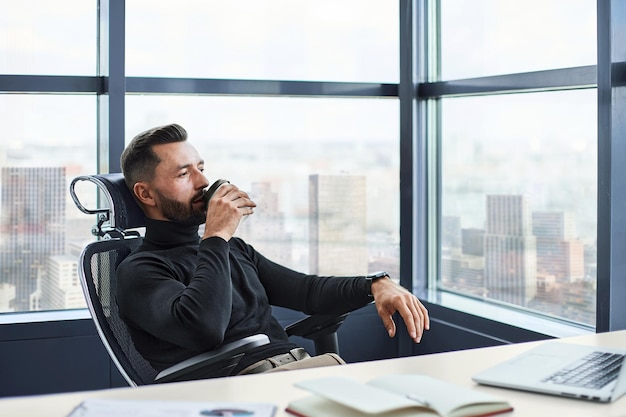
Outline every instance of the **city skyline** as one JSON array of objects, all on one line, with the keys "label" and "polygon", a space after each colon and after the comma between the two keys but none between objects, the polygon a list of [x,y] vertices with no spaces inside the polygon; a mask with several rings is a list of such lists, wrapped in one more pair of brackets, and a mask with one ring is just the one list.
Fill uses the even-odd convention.
[{"label": "city skyline", "polygon": [[[1,237],[2,241],[2,278],[0,282],[0,312],[52,310],[84,308],[84,301],[78,277],[79,246],[76,241],[66,241],[65,215],[67,200],[65,196],[65,168],[22,168],[4,167],[2,171]],[[398,250],[379,250],[382,245],[397,245],[397,241],[385,243],[376,237],[376,256],[367,256],[366,208],[366,180],[364,176],[314,174],[310,176],[309,188],[312,217],[322,221],[313,221],[305,250],[309,256],[300,259],[300,266],[304,267],[307,258],[321,260],[317,265],[307,264],[315,273],[304,268],[303,272],[333,275],[363,275],[367,273],[370,259],[378,260],[384,254]],[[284,214],[279,208],[278,194],[272,191],[270,182],[253,183],[251,194],[259,197],[258,213],[243,221],[237,235],[250,235],[254,245],[262,249],[263,254],[273,260],[297,268],[293,258],[293,244],[290,233],[285,229]],[[20,231],[35,229],[39,232],[20,246],[15,243],[22,240]],[[58,187],[45,187],[46,182],[40,177],[48,173],[48,179]],[[36,257],[31,249],[37,242],[39,250]],[[56,216],[52,218],[46,214],[51,210],[56,210]],[[57,233],[45,237],[45,232],[54,229]],[[42,207],[41,211],[28,210],[32,207]],[[50,194],[43,200],[43,194]]]},{"label": "city skyline", "polygon": [[[441,284],[444,289],[470,294],[477,297],[534,309],[546,314],[588,324],[595,323],[595,257],[585,253],[583,242],[574,236],[575,220],[571,213],[555,211],[532,211],[530,197],[522,195],[485,195],[486,228],[464,228],[460,218],[454,216],[444,217],[442,223],[443,234],[441,268]],[[587,248],[588,252],[595,252],[595,248]]]},{"label": "city skyline", "polygon": [[[233,173],[233,178],[253,195],[259,206],[255,214],[241,225],[238,234],[250,236],[250,243],[259,248],[272,259],[298,270],[308,271],[310,267],[310,206],[308,182],[312,174],[306,172],[306,168],[325,167],[319,175],[361,175],[367,178],[366,189],[362,194],[366,211],[367,270],[387,270],[393,276],[399,278],[399,272],[398,202],[392,193],[385,197],[385,192],[398,186],[394,174],[397,170],[397,159],[387,157],[391,153],[384,141],[355,148],[348,143],[333,145],[333,159],[328,163],[328,149],[312,143],[310,147],[297,143],[310,163],[301,166],[301,159],[295,159],[292,147],[282,144],[256,150],[235,145],[222,147],[214,154],[210,164],[212,178],[218,173]],[[538,237],[539,231],[534,231],[537,255],[542,251],[546,254],[537,258],[536,263],[543,271],[536,278],[536,293],[524,306],[548,314],[589,323],[593,321],[587,310],[594,305],[595,261],[595,247],[589,245],[596,237],[576,235],[577,226],[572,212],[560,218],[563,237],[567,235],[572,239],[559,239],[544,229],[542,237]],[[446,225],[442,224],[441,248],[442,252],[440,281],[444,288],[473,296],[486,297],[483,272],[485,260],[480,254],[485,249],[474,242],[484,239],[485,229],[472,226],[477,222],[461,226],[463,219],[458,217],[456,229],[461,230],[455,246],[450,246],[446,240]],[[67,194],[67,183],[59,193],[63,195],[67,205],[65,222],[71,226],[66,229],[66,245],[82,246],[94,238],[88,233],[95,220],[76,210]],[[559,278],[568,269],[580,277],[581,247],[584,252],[582,268],[585,280],[573,279],[568,283]],[[0,311],[5,304],[15,289],[6,284],[0,286]],[[66,183],[74,176],[82,173],[82,167],[73,164],[65,167],[67,174]],[[451,248],[460,246],[463,241],[464,256],[452,259],[448,257]],[[462,205],[464,188],[458,193],[446,193],[447,202],[455,199]],[[231,161],[243,156],[246,163],[236,165],[245,169],[233,170]],[[365,160],[387,161],[387,164],[360,167]],[[563,305],[563,299],[585,299],[585,305],[577,306],[573,301]],[[549,261],[549,255],[555,260],[569,255],[573,260],[568,263]],[[451,286],[449,268],[456,270],[456,282]],[[535,212],[551,213],[544,203]],[[512,299],[493,299],[497,301],[521,305]],[[354,158],[349,164],[338,164],[350,155]],[[31,161],[44,161],[44,156],[35,154]],[[239,182],[246,177],[258,179],[249,183]],[[281,177],[280,172],[292,172],[290,177]],[[43,284],[38,296],[43,297],[45,293]],[[27,165],[29,161],[22,158],[19,163]],[[273,161],[285,161],[280,165],[273,165]],[[5,155],[4,161],[9,163],[11,158]],[[63,154],[64,150],[56,149],[56,153]]]}]

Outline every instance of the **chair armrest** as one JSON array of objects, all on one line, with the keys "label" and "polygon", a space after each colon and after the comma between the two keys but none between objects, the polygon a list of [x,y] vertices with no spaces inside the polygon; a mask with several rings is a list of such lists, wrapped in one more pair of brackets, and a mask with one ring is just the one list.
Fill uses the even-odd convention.
[{"label": "chair armrest", "polygon": [[[295,322],[284,328],[288,336],[299,336],[313,341],[316,355],[327,353],[334,353],[339,354],[339,349],[337,333],[338,328],[342,325],[347,316],[358,308],[341,314],[317,314],[306,317]],[[372,304],[372,301],[367,304]]]},{"label": "chair armrest", "polygon": [[313,341],[317,355],[325,353],[339,353],[338,341],[336,331],[343,323],[349,313],[345,313],[338,315],[330,315],[326,314],[314,315],[304,318],[286,327],[285,330],[289,336],[299,336]]},{"label": "chair armrest", "polygon": [[349,313],[345,313],[340,315],[332,315],[322,314],[309,316],[295,322],[285,327],[285,330],[289,336],[298,336],[313,340],[318,335],[323,334],[334,333],[343,322]]},{"label": "chair armrest", "polygon": [[208,352],[203,353],[176,364],[160,372],[155,378],[155,382],[160,383],[165,382],[191,380],[197,377],[207,378],[207,375],[214,377],[228,376],[244,354],[251,349],[269,343],[269,337],[263,334],[258,334],[226,344],[221,347]]}]

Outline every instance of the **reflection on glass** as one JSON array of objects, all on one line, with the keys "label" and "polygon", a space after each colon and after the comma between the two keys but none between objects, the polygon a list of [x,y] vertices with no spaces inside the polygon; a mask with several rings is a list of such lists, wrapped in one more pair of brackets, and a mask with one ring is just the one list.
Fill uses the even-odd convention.
[{"label": "reflection on glass", "polygon": [[149,0],[131,0],[126,2],[126,68],[129,76],[186,77],[210,78],[371,82],[399,82],[399,31],[398,20],[399,6],[397,0],[248,0],[235,2],[196,0],[178,0],[174,8],[170,2],[156,2]]},{"label": "reflection on glass", "polygon": [[162,97],[152,96],[129,96],[126,103],[127,139],[148,128],[176,121],[188,130],[191,142],[205,160],[205,174],[210,182],[223,177],[249,192],[258,205],[254,214],[238,229],[238,234],[269,258],[300,271],[322,274],[357,274],[384,269],[397,278],[399,267],[399,124],[399,104],[397,100],[245,97]]},{"label": "reflection on glass", "polygon": [[579,66],[596,65],[596,0],[543,0],[513,1],[491,0],[441,0],[441,80],[447,80]]},{"label": "reflection on glass", "polygon": [[42,310],[56,310],[85,307],[77,273],[78,256],[85,242],[93,240],[90,231],[95,220],[75,209],[68,192],[69,183],[75,176],[96,172],[96,100],[94,96],[0,95],[0,112],[3,116],[3,138],[0,142],[0,313]]},{"label": "reflection on glass", "polygon": [[573,91],[446,99],[442,101],[442,129],[441,262],[440,287],[476,297],[526,308],[557,317],[591,325],[595,324],[597,163],[596,90]]},{"label": "reflection on glass", "polygon": [[85,75],[96,75],[96,57],[97,39],[96,34],[97,0],[61,0],[57,1],[41,0],[21,0],[19,1],[3,1],[0,17],[0,74]]}]

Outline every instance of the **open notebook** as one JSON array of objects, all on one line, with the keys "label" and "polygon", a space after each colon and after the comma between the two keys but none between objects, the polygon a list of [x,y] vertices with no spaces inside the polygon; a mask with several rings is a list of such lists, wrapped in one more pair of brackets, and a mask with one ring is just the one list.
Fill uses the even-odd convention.
[{"label": "open notebook", "polygon": [[622,366],[626,354],[626,350],[549,341],[525,352],[509,360],[489,368],[473,376],[473,381],[483,384],[543,393],[602,402],[611,402],[626,393],[626,366]]},{"label": "open notebook", "polygon": [[287,413],[300,417],[371,417],[375,416],[396,417],[483,417],[512,412],[513,406],[506,400],[482,392],[425,375],[413,374],[393,374],[378,377],[365,382],[337,376],[301,381],[294,385],[314,394],[290,401],[286,409]]}]

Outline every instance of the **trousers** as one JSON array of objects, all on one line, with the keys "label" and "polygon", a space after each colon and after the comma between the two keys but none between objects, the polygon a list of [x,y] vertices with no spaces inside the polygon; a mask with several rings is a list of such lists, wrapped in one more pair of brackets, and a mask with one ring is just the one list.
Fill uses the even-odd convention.
[{"label": "trousers", "polygon": [[247,367],[238,373],[238,375],[253,374],[267,372],[274,372],[327,366],[342,365],[346,363],[339,355],[332,353],[327,353],[315,356],[311,356],[302,348],[296,348],[287,353],[278,355],[273,357],[259,361]]}]

